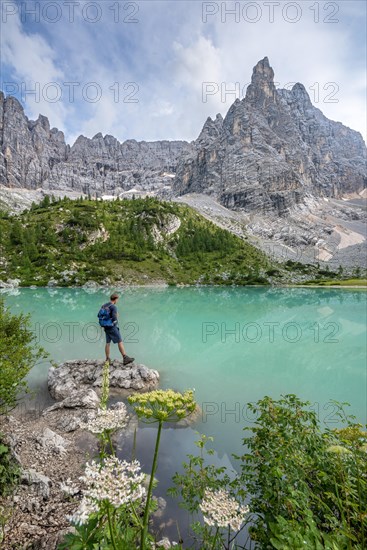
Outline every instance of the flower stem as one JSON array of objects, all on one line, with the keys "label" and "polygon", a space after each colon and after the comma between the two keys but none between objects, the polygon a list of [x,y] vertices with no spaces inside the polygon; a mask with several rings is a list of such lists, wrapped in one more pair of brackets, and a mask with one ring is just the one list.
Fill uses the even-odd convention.
[{"label": "flower stem", "polygon": [[[355,461],[357,476],[357,484],[359,501],[358,503],[360,512],[362,509],[363,503],[363,499],[361,493],[361,479],[360,475],[359,464],[356,452],[356,448],[354,448],[355,453],[354,457]],[[361,526],[362,546],[363,549],[365,546],[365,539],[364,526],[364,522],[362,518]]]},{"label": "flower stem", "polygon": [[117,550],[117,548],[114,536],[114,531],[112,525],[110,509],[110,505],[108,503],[107,506],[107,511],[109,527],[112,545],[114,550]]},{"label": "flower stem", "polygon": [[114,448],[112,442],[110,430],[106,430],[107,437],[109,444],[112,456],[116,456]]},{"label": "flower stem", "polygon": [[136,456],[136,440],[137,432],[135,427],[134,432],[133,443],[132,452],[132,456],[131,461],[135,460]]},{"label": "flower stem", "polygon": [[155,472],[156,472],[158,455],[161,433],[163,423],[162,420],[159,420],[158,429],[155,447],[152,467],[147,496],[146,504],[144,512],[143,521],[143,528],[141,532],[140,550],[145,550],[145,543],[148,530],[149,510],[152,491]]},{"label": "flower stem", "polygon": [[213,543],[212,549],[215,550],[215,546],[218,534],[219,528],[220,527],[217,527]]},{"label": "flower stem", "polygon": [[144,528],[143,527],[141,520],[138,515],[132,502],[131,504],[131,509],[132,507],[133,514],[138,524],[140,529]]},{"label": "flower stem", "polygon": [[107,456],[106,451],[106,440],[105,433],[101,433],[103,434],[99,434],[98,437],[100,445],[100,450],[99,455],[102,461]]}]

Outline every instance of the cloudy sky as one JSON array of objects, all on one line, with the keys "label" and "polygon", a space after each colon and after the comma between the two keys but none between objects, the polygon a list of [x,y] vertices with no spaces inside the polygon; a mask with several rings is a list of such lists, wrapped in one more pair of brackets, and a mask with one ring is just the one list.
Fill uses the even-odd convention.
[{"label": "cloudy sky", "polygon": [[242,98],[250,81],[253,66],[266,55],[274,70],[277,87],[291,87],[296,81],[304,84],[314,105],[321,109],[325,115],[361,132],[366,140],[366,33],[366,2],[358,1],[231,1],[166,0],[123,1],[109,0],[90,1],[84,0],[22,1],[2,0],[1,51],[1,88],[7,94],[15,95],[22,103],[29,118],[34,119],[41,113],[49,118],[51,125],[63,130],[68,143],[72,144],[80,133],[92,138],[96,133],[111,134],[121,140],[196,139],[208,115],[214,117],[219,112],[224,115],[236,97]]}]

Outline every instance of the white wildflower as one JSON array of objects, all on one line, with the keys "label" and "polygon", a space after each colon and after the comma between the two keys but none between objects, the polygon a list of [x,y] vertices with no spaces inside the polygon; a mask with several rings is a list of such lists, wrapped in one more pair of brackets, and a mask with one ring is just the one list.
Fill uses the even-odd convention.
[{"label": "white wildflower", "polygon": [[61,491],[70,496],[74,496],[80,492],[80,488],[76,485],[69,478],[64,482],[60,482],[59,486],[60,486]]},{"label": "white wildflower", "polygon": [[126,426],[128,417],[126,406],[122,406],[118,409],[98,409],[97,414],[89,416],[87,421],[80,428],[85,429],[95,434],[99,434],[107,430],[113,430],[120,429]]},{"label": "white wildflower", "polygon": [[202,503],[200,504],[200,508],[203,514],[204,521],[207,525],[225,528],[230,527],[235,531],[239,531],[244,521],[245,516],[249,513],[249,506],[242,506],[224,490],[215,491],[210,489],[206,489]]},{"label": "white wildflower", "polygon": [[93,513],[97,512],[99,508],[97,503],[94,502],[87,498],[83,498],[80,504],[78,509],[76,510],[72,516],[67,516],[67,519],[73,524],[79,524],[77,525],[85,524],[88,520],[89,516]]},{"label": "white wildflower", "polygon": [[101,464],[94,461],[86,464],[85,475],[80,478],[84,483],[86,487],[84,491],[84,495],[79,508],[70,519],[73,523],[81,524],[86,522],[90,514],[98,511],[103,502],[108,502],[115,508],[128,504],[141,499],[145,496],[146,491],[142,484],[146,475],[140,472],[140,463],[136,460],[130,463],[126,461],[121,461],[116,457],[109,457]]}]

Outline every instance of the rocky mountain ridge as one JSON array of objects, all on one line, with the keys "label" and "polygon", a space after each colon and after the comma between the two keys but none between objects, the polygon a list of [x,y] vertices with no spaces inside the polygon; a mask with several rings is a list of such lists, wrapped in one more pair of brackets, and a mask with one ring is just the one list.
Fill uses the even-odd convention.
[{"label": "rocky mountain ridge", "polygon": [[179,196],[188,193],[205,193],[215,198],[227,208],[280,215],[284,215],[299,204],[305,204],[306,197],[326,197],[339,198],[344,194],[362,191],[367,186],[366,169],[366,147],[361,135],[340,123],[327,119],[320,110],[313,106],[306,90],[299,82],[290,90],[275,88],[273,71],[266,56],[254,67],[251,83],[243,100],[236,99],[224,119],[219,114],[214,121],[208,118],[199,137],[192,148],[180,159],[174,184],[174,193]]},{"label": "rocky mountain ridge", "polygon": [[174,195],[178,196],[188,193],[206,193],[228,208],[282,215],[305,200],[306,196],[339,198],[346,193],[361,192],[366,186],[366,148],[361,135],[337,122],[329,120],[312,104],[304,86],[298,82],[291,90],[275,88],[273,71],[266,56],[254,66],[252,78],[244,99],[235,101],[224,118],[219,113],[215,120],[208,118],[197,140],[191,143],[180,141],[139,142],[131,140],[120,143],[114,136],[98,133],[91,139],[81,135],[72,146],[66,144],[63,132],[50,127],[48,119],[41,114],[36,121],[28,120],[18,99],[0,93],[0,185],[5,188],[18,189],[77,192],[99,196],[141,193],[169,195],[172,185]]},{"label": "rocky mountain ridge", "polygon": [[48,119],[41,114],[36,121],[29,120],[25,114],[22,106],[17,99],[11,96],[5,97],[0,91],[0,185],[7,188],[36,190],[40,188],[48,190],[78,191],[90,195],[117,194],[130,190],[143,191],[155,191],[170,185],[176,168],[178,157],[184,152],[189,150],[191,145],[184,141],[162,141],[150,142],[130,140],[121,143],[111,135],[96,134],[92,139],[80,135],[72,146],[66,144],[64,134],[56,128],[51,129]]}]

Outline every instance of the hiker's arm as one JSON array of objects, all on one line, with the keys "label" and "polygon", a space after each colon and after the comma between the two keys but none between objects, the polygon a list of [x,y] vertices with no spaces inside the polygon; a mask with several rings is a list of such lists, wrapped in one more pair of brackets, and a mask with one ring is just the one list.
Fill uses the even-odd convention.
[{"label": "hiker's arm", "polygon": [[110,305],[111,318],[112,320],[114,325],[116,325],[118,321],[117,316],[117,309],[113,304],[111,307]]}]

